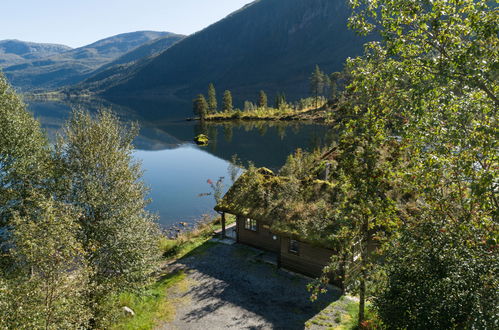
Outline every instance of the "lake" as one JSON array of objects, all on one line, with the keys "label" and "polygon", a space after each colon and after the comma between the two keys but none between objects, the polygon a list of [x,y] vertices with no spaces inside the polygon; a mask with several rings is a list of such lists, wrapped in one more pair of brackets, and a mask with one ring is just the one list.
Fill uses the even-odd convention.
[{"label": "lake", "polygon": [[[214,201],[208,180],[217,181],[220,177],[224,178],[224,191],[232,184],[228,170],[230,160],[234,154],[245,164],[251,162],[260,167],[264,166],[275,170],[283,165],[288,155],[298,148],[310,150],[332,142],[335,137],[331,127],[314,123],[278,122],[265,122],[211,123],[203,125],[194,121],[188,121],[178,116],[167,116],[160,119],[152,119],[138,115],[141,110],[110,104],[70,104],[55,102],[29,102],[29,108],[40,121],[50,138],[54,138],[70,115],[72,107],[82,107],[92,111],[101,106],[112,109],[125,121],[132,119],[140,124],[140,132],[134,143],[136,149],[135,156],[142,162],[145,183],[151,188],[149,196],[152,200],[149,210],[159,215],[159,223],[166,228],[181,222],[193,223],[206,214],[213,214]],[[191,141],[199,132],[209,136],[211,142],[205,147],[198,147]],[[186,110],[186,117],[191,114]]]}]

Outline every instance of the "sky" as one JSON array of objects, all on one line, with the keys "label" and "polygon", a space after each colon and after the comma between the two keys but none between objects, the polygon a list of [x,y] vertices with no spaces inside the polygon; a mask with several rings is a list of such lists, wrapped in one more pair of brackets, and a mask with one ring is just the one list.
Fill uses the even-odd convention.
[{"label": "sky", "polygon": [[72,47],[79,47],[116,34],[144,30],[165,31],[188,35],[200,30],[209,25],[219,20],[253,0],[0,0],[0,40],[7,39],[17,39],[26,41],[63,44]]}]

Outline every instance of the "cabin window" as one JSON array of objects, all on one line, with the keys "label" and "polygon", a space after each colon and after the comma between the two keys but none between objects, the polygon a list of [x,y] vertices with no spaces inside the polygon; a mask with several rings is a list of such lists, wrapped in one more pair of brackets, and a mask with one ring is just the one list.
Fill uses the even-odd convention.
[{"label": "cabin window", "polygon": [[246,230],[257,231],[257,221],[253,219],[247,218],[245,220],[245,228]]},{"label": "cabin window", "polygon": [[289,246],[289,252],[296,254],[299,254],[299,242],[296,240],[290,239]]}]

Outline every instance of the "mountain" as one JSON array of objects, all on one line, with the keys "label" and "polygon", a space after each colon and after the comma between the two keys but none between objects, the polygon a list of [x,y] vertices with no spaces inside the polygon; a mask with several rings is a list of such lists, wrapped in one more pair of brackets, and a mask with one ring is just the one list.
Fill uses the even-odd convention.
[{"label": "mountain", "polygon": [[34,60],[58,54],[71,50],[72,48],[64,45],[43,43],[38,43],[15,40],[0,40],[0,67],[5,67],[17,64],[29,60]]},{"label": "mountain", "polygon": [[78,83],[90,75],[93,71],[106,64],[116,59],[130,51],[152,40],[163,37],[174,35],[168,32],[138,31],[139,32],[126,33],[103,39],[89,45],[69,50],[65,52],[46,57],[24,62],[11,66],[5,67],[3,70],[10,82],[16,87],[22,90],[45,89],[54,89],[59,87]]},{"label": "mountain", "polygon": [[76,86],[76,90],[84,88],[85,89],[92,89],[92,87],[103,88],[108,83],[113,81],[115,77],[126,72],[133,65],[138,68],[141,65],[136,65],[139,61],[143,63],[149,59],[149,58],[159,54],[184,38],[184,35],[172,34],[167,35],[167,36],[156,39],[134,49],[111,62],[100,67],[97,70],[93,71],[89,78],[88,78],[79,85]]},{"label": "mountain", "polygon": [[217,88],[219,97],[226,88],[232,90],[236,105],[240,106],[244,99],[256,99],[259,90],[266,90],[271,100],[278,91],[285,92],[290,100],[308,95],[308,78],[317,63],[325,72],[341,71],[346,57],[360,55],[366,41],[347,28],[347,20],[351,11],[345,0],[259,0],[251,3],[211,26],[182,40],[158,56],[139,62],[102,84],[94,79],[93,84],[89,89],[115,101],[121,98],[166,98],[190,100],[197,94],[205,91],[209,82],[213,82]]}]

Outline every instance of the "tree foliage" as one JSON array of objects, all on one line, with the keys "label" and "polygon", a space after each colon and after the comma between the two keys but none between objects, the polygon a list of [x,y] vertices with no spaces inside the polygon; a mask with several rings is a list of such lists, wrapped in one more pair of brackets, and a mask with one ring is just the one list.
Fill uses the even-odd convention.
[{"label": "tree foliage", "polygon": [[80,227],[76,221],[77,215],[74,209],[69,205],[64,205],[35,193],[28,198],[33,206],[29,215],[22,216],[16,214],[12,222],[15,227],[11,242],[14,247],[11,251],[14,262],[10,267],[3,270],[4,286],[2,290],[3,307],[0,311],[0,327],[10,329],[46,329],[79,328],[87,325],[91,315],[86,302],[86,295],[91,288],[89,284],[90,270],[86,263],[86,253],[78,239]]},{"label": "tree foliage", "polygon": [[[375,306],[386,325],[393,328],[426,324],[431,327],[492,326],[496,321],[483,311],[495,309],[488,296],[487,286],[494,284],[489,275],[497,270],[497,259],[483,247],[483,242],[497,238],[497,128],[497,70],[495,66],[498,50],[498,11],[489,7],[487,1],[388,1],[352,1],[355,12],[350,21],[352,26],[361,32],[380,31],[384,42],[367,44],[365,57],[348,61],[353,80],[347,91],[352,120],[347,123],[343,136],[351,130],[357,138],[368,142],[370,150],[376,150],[376,141],[383,143],[395,134],[403,147],[402,157],[393,157],[387,164],[392,167],[389,182],[411,182],[403,188],[415,197],[411,213],[406,204],[397,203],[397,212],[386,218],[385,224],[397,223],[401,226],[390,235],[392,248],[380,249],[390,256],[376,266],[388,276],[382,278]],[[368,201],[372,204],[374,195],[369,195],[364,202],[349,199],[348,204],[359,205]],[[420,303],[441,300],[443,294],[445,303],[432,306]],[[468,272],[483,275],[472,282]],[[432,244],[436,244],[433,251],[424,250]],[[399,248],[406,243],[413,249]],[[375,175],[381,181],[385,176]],[[433,323],[426,318],[433,316]],[[443,235],[441,231],[454,234]],[[360,163],[356,167],[366,167]],[[440,228],[434,224],[444,224]]]},{"label": "tree foliage", "polygon": [[133,147],[132,143],[138,128],[134,125],[127,128],[121,126],[117,118],[107,111],[101,111],[94,120],[90,114],[76,110],[65,131],[65,138],[58,143],[57,150],[61,173],[58,180],[58,185],[64,187],[61,199],[77,208],[80,213],[78,219],[81,229],[80,237],[87,255],[86,259],[94,271],[89,281],[93,286],[89,299],[93,303],[97,304],[96,314],[98,320],[105,320],[106,311],[99,310],[105,300],[111,295],[139,287],[145,283],[156,266],[154,262],[158,259],[157,242],[158,232],[152,215],[144,209],[148,202],[146,197],[147,189],[141,180],[142,172],[139,164],[133,158]]},{"label": "tree foliage", "polygon": [[217,112],[218,108],[216,92],[216,90],[213,83],[210,83],[208,87],[208,101],[207,99],[208,107],[208,113],[213,114]]},{"label": "tree foliage", "polygon": [[232,111],[233,109],[232,95],[230,91],[228,90],[227,89],[224,93],[223,100],[223,111]]},{"label": "tree foliage", "polygon": [[[4,76],[0,73],[0,227],[8,226],[12,217],[12,212],[19,211],[24,207],[22,201],[27,192],[34,188],[43,186],[47,172],[50,168],[48,143],[41,130],[39,124],[27,110],[21,99],[8,84]],[[0,245],[2,239],[0,236]]]},{"label": "tree foliage", "polygon": [[263,108],[267,108],[268,106],[268,101],[267,94],[262,90],[259,92],[258,107]]},{"label": "tree foliage", "polygon": [[282,109],[287,104],[286,100],[286,96],[284,93],[278,92],[275,97],[274,105],[276,109]]},{"label": "tree foliage", "polygon": [[0,327],[8,329],[53,329],[105,327],[114,317],[116,295],[125,290],[135,290],[146,284],[156,266],[157,254],[157,229],[152,216],[145,210],[147,190],[142,183],[140,165],[133,160],[131,140],[136,132],[135,125],[129,129],[122,127],[116,117],[107,112],[100,112],[95,119],[81,111],[75,113],[55,148],[50,148],[37,123],[2,77],[0,81],[0,211],[0,241],[1,257],[0,280]]},{"label": "tree foliage", "polygon": [[200,94],[199,94],[195,100],[194,98],[193,105],[193,111],[195,115],[199,116],[200,120],[204,120],[208,112],[208,104],[204,95]]},{"label": "tree foliage", "polygon": [[327,83],[327,77],[321,70],[318,64],[317,66],[316,64],[315,68],[310,77],[310,91],[313,97],[315,98],[316,102],[316,108],[318,108],[318,100],[319,96],[321,96]]},{"label": "tree foliage", "polygon": [[[345,70],[349,83],[341,98],[340,111],[335,113],[339,138],[335,147],[323,158],[316,159],[316,163],[330,165],[332,190],[322,200],[320,216],[305,222],[317,230],[325,231],[341,250],[324,272],[323,285],[331,273],[341,268],[346,290],[360,293],[359,323],[363,322],[365,301],[374,296],[374,305],[386,326],[393,328],[443,328],[466,327],[493,328],[497,321],[493,316],[497,309],[493,302],[498,297],[488,289],[498,285],[493,275],[497,270],[498,207],[497,190],[498,175],[497,138],[497,95],[498,15],[495,7],[490,8],[487,1],[352,1],[355,12],[349,23],[360,32],[381,31],[382,41],[367,44],[364,56],[348,60]],[[311,82],[318,82],[320,69],[316,68]],[[431,307],[431,302],[444,301]]]},{"label": "tree foliage", "polygon": [[449,329],[453,328],[472,329],[487,329],[499,323],[498,291],[499,281],[497,275],[499,268],[499,259],[495,240],[490,240],[487,231],[476,227],[464,226],[446,218],[436,219],[433,215],[429,221],[423,221],[403,230],[400,239],[396,240],[386,255],[387,260],[385,270],[387,279],[382,290],[376,296],[374,302],[380,318],[391,328],[420,329]]}]

